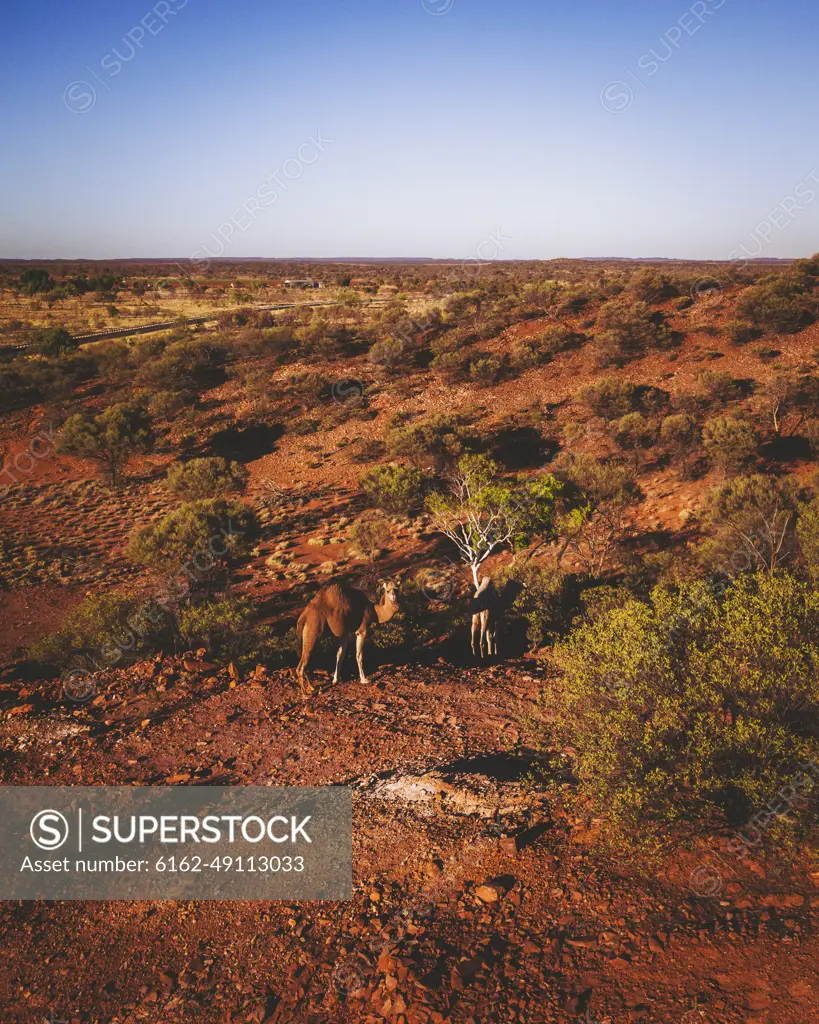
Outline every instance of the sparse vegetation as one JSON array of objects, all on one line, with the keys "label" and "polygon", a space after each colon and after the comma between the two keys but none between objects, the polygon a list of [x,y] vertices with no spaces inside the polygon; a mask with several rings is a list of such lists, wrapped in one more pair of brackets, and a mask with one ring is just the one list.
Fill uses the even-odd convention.
[{"label": "sparse vegetation", "polygon": [[407,514],[419,505],[422,498],[424,482],[423,474],[414,466],[407,467],[395,464],[374,467],[362,476],[360,482],[361,487],[373,505],[393,514]]},{"label": "sparse vegetation", "polygon": [[232,493],[240,493],[245,489],[249,475],[246,469],[238,464],[219,458],[200,458],[184,463],[175,463],[169,469],[167,476],[167,487],[174,493],[188,501],[212,498],[223,498]]},{"label": "sparse vegetation", "polygon": [[118,403],[96,416],[76,414],[65,423],[57,442],[58,450],[94,460],[103,466],[112,484],[118,484],[123,470],[134,455],[150,449],[154,442],[154,437],[151,420],[144,410]]}]

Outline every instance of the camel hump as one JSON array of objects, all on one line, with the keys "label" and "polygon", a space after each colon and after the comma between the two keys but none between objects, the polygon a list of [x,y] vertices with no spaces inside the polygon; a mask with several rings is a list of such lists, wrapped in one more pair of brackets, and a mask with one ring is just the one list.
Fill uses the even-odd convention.
[{"label": "camel hump", "polygon": [[322,586],[315,596],[313,601],[327,607],[337,610],[352,608],[366,600],[366,596],[360,591],[343,582],[336,581]]},{"label": "camel hump", "polygon": [[317,611],[336,636],[358,629],[367,610],[372,605],[365,593],[343,582],[331,582],[320,589],[309,604]]}]

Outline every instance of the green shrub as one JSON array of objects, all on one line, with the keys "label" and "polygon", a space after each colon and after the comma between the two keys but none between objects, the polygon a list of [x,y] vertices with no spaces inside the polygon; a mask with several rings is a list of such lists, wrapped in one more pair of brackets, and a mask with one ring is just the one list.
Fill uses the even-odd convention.
[{"label": "green shrub", "polygon": [[671,280],[668,274],[646,267],[636,272],[630,282],[630,289],[639,300],[651,304],[655,304],[680,295],[677,285]]},{"label": "green shrub", "polygon": [[628,381],[615,378],[602,378],[580,389],[577,396],[589,409],[593,414],[607,420],[612,420],[625,415],[632,410],[637,390],[635,385]]},{"label": "green shrub", "polygon": [[234,462],[228,462],[222,458],[199,458],[183,463],[175,463],[168,469],[167,482],[168,489],[188,501],[209,498],[217,498],[224,497],[228,494],[241,492],[245,489],[249,476],[247,469]]},{"label": "green shrub", "polygon": [[136,453],[148,450],[154,445],[154,435],[150,417],[140,408],[117,404],[94,416],[76,414],[67,420],[58,437],[57,450],[97,461],[103,466],[112,483],[116,485],[123,469]]},{"label": "green shrub", "polygon": [[737,311],[740,316],[761,330],[787,334],[796,333],[813,322],[817,314],[817,303],[806,290],[805,280],[797,275],[782,274],[770,277],[746,289],[737,300]]},{"label": "green shrub", "polygon": [[21,287],[21,291],[26,295],[31,296],[36,294],[51,291],[57,284],[45,268],[37,267],[32,267],[25,270],[20,276],[19,283]]},{"label": "green shrub", "polygon": [[734,478],[709,494],[703,520],[712,537],[701,546],[700,560],[714,571],[733,576],[743,573],[761,571],[770,573],[790,562],[794,557],[796,545],[794,531],[796,515],[797,488],[793,481],[759,474]]},{"label": "green shrub", "polygon": [[436,475],[440,475],[446,468],[456,462],[473,440],[469,429],[461,416],[436,413],[420,424],[397,427],[389,431],[386,440],[387,449],[393,456],[406,456],[418,466],[430,462]]},{"label": "green shrub", "polygon": [[798,507],[798,517],[796,527],[797,537],[802,561],[814,585],[819,584],[819,496],[807,502],[800,503]]},{"label": "green shrub", "polygon": [[469,376],[472,381],[487,386],[497,382],[501,375],[503,368],[503,360],[497,356],[485,356],[472,361],[469,368]]},{"label": "green shrub", "polygon": [[457,351],[444,351],[434,357],[430,364],[431,369],[442,374],[447,380],[454,381],[466,378],[469,366],[469,359],[467,355]]},{"label": "green shrub", "polygon": [[79,662],[90,669],[111,667],[123,661],[144,657],[169,640],[171,633],[171,619],[153,600],[142,600],[130,593],[116,591],[88,597],[69,613],[58,630],[32,645],[29,654],[35,660],[63,667]]},{"label": "green shrub", "polygon": [[744,321],[735,320],[725,323],[724,330],[726,335],[731,343],[738,346],[743,346],[757,339],[760,335],[759,329],[752,324]]},{"label": "green shrub", "polygon": [[562,539],[558,554],[558,566],[567,552],[572,553],[582,572],[591,577],[604,577],[617,566],[623,543],[633,530],[635,506],[641,495],[632,473],[625,467],[602,461],[592,455],[591,454],[563,455],[555,462],[555,475],[567,485],[562,498],[562,512],[557,522],[557,530]]},{"label": "green shrub", "polygon": [[376,510],[358,518],[348,530],[348,538],[359,555],[374,564],[390,545],[394,538],[394,531],[383,512]]},{"label": "green shrub", "polygon": [[685,413],[677,413],[664,418],[660,428],[660,440],[673,457],[680,459],[684,474],[688,474],[699,445],[700,437],[696,421],[689,415]]},{"label": "green shrub", "polygon": [[623,298],[615,298],[602,305],[598,319],[598,332],[594,338],[598,365],[602,367],[612,364],[620,365],[629,360],[644,355],[649,347],[670,344],[673,335],[662,321],[661,314],[655,315],[644,301],[631,302]]},{"label": "green shrub", "polygon": [[542,362],[547,362],[560,352],[570,347],[583,337],[569,328],[559,324],[554,324],[546,328],[536,339],[541,355]]},{"label": "green shrub", "polygon": [[537,341],[533,339],[523,339],[515,342],[510,351],[509,358],[511,368],[517,372],[523,372],[539,365],[544,361]]},{"label": "green shrub", "polygon": [[40,329],[35,332],[34,345],[36,351],[43,355],[52,357],[67,354],[77,350],[78,344],[69,332],[62,328],[52,327]]},{"label": "green shrub", "polygon": [[360,486],[374,506],[395,514],[406,514],[419,505],[422,499],[424,480],[423,474],[415,467],[408,467],[392,464],[375,467],[364,474],[360,480]]},{"label": "green shrub", "polygon": [[[686,584],[677,593],[655,588],[647,604],[633,599],[579,629],[555,651],[562,676],[543,699],[556,724],[552,742],[570,747],[581,790],[602,813],[643,828],[685,818],[701,825],[712,810],[746,817],[774,797],[783,785],[792,782],[806,762],[819,758],[819,594],[786,574],[744,577],[729,588],[722,605],[704,583]],[[795,804],[789,810],[796,815],[805,809]]]},{"label": "green shrub", "polygon": [[314,371],[300,371],[289,375],[286,384],[287,394],[297,399],[307,408],[313,408],[330,396],[332,392],[333,382],[321,373]]},{"label": "green shrub", "polygon": [[555,567],[542,565],[532,561],[506,568],[495,574],[495,583],[499,590],[509,580],[515,580],[525,586],[517,597],[507,615],[511,619],[518,615],[525,623],[527,640],[530,650],[535,651],[551,642],[564,631],[568,623],[572,599],[567,577]]},{"label": "green shrub", "polygon": [[149,415],[156,419],[167,423],[173,420],[188,404],[186,396],[182,392],[164,391],[156,391],[148,399],[147,408]]},{"label": "green shrub", "polygon": [[730,374],[724,372],[704,371],[697,374],[697,382],[706,401],[713,405],[723,406],[739,398],[741,394],[739,385]]},{"label": "green shrub", "polygon": [[757,452],[758,440],[753,427],[749,422],[735,417],[729,416],[710,419],[703,426],[703,447],[713,464],[727,472],[737,472]]},{"label": "green shrub", "polygon": [[388,338],[374,343],[368,352],[368,360],[372,363],[383,367],[388,370],[395,370],[407,363],[407,356],[406,347],[400,339]]},{"label": "green shrub", "polygon": [[168,345],[159,357],[143,362],[137,374],[137,383],[163,390],[199,394],[204,390],[222,383],[225,378],[224,366],[227,356],[226,350],[220,345],[206,341],[183,340]]},{"label": "green shrub", "polygon": [[208,589],[246,549],[258,535],[258,523],[251,507],[238,502],[212,499],[188,503],[172,511],[159,520],[135,531],[130,537],[125,553],[134,564],[143,566],[168,578],[184,578],[186,590]]},{"label": "green shrub", "polygon": [[178,620],[178,631],[183,642],[191,649],[205,648],[211,658],[220,663],[255,664],[266,658],[271,640],[270,630],[257,621],[256,613],[248,603],[225,599],[180,609]]},{"label": "green shrub", "polygon": [[631,412],[622,417],[616,422],[613,434],[615,442],[624,452],[631,452],[633,457],[635,472],[639,469],[641,461],[641,453],[653,446],[656,440],[656,427],[639,412]]}]

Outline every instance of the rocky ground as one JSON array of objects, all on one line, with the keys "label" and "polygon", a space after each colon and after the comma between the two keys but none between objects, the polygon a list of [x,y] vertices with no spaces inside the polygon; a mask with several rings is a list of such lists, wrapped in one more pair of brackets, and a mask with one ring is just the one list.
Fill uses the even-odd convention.
[{"label": "rocky ground", "polygon": [[350,903],[150,902],[4,903],[0,915],[4,963],[0,992],[4,1021],[159,1022],[391,1022],[413,1024],[564,1021],[804,1024],[819,1019],[818,876],[761,854],[743,863],[719,848],[679,849],[648,869],[606,842],[599,823],[564,809],[572,780],[550,778],[533,747],[529,727],[543,682],[540,665],[526,661],[484,668],[436,662],[411,666],[383,664],[366,686],[350,681],[333,687],[319,674],[320,692],[308,703],[298,702],[290,671],[241,673],[209,665],[194,652],[97,675],[83,703],[67,700],[58,682],[30,688],[8,678],[2,686],[4,784],[199,784],[350,785],[354,791],[354,893]]},{"label": "rocky ground", "polygon": [[[367,685],[349,681],[332,688],[325,673],[312,700],[300,703],[291,670],[236,671],[209,664],[206,650],[99,672],[87,692],[66,693],[61,682],[32,679],[21,660],[28,645],[53,629],[85,595],[114,587],[149,588],[152,582],[123,558],[127,535],[177,504],[161,483],[166,465],[182,451],[172,439],[129,467],[129,482],[114,492],[100,483],[98,466],[42,448],[25,456],[51,415],[39,409],[5,417],[0,445],[3,464],[15,473],[0,484],[0,533],[7,551],[0,600],[0,779],[4,784],[167,785],[350,785],[354,792],[354,890],[350,903],[166,902],[4,903],[0,909],[0,1021],[16,1022],[279,1024],[505,1024],[661,1022],[672,1024],[808,1024],[819,1021],[819,874],[786,851],[760,847],[744,862],[727,852],[728,833],[694,849],[681,841],[652,863],[613,843],[602,824],[572,809],[573,779],[552,775],[538,753],[537,724],[545,678],[543,662],[514,660],[482,668],[454,651],[425,648],[411,665],[386,657]],[[309,364],[332,380],[361,381],[362,406],[312,409],[323,430],[266,434],[259,450],[248,444],[242,387],[233,379],[203,396],[191,454],[240,457],[251,473],[248,498],[260,516],[262,537],[231,583],[280,634],[295,621],[297,610],[332,575],[367,569],[349,542],[348,529],[364,505],[356,484],[395,413],[469,412],[487,436],[533,408],[547,411],[546,432],[573,426],[572,394],[601,375],[581,348],[491,388],[454,384],[422,372],[382,381],[366,360]],[[731,313],[698,304],[672,321],[687,337],[678,351],[656,353],[605,374],[683,394],[697,390],[697,373],[712,368],[763,381],[781,368],[814,368],[819,328],[740,350],[711,329]],[[643,539],[663,547],[697,536],[697,514],[717,472],[686,481],[676,468],[658,462],[642,466],[636,524]],[[422,518],[396,522],[382,573],[448,564]],[[609,452],[603,424],[587,420],[579,449],[603,458]],[[484,345],[491,352],[543,330],[548,322],[525,321]],[[271,394],[294,369],[270,364]],[[812,460],[793,459],[784,469],[803,476],[816,468]],[[79,397],[92,409],[111,399],[90,388]]]}]

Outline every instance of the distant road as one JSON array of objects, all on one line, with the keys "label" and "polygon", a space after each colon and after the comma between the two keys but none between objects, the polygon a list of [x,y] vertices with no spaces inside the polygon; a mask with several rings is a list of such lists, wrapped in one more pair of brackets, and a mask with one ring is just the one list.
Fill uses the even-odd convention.
[{"label": "distant road", "polygon": [[[243,306],[232,309],[221,310],[217,313],[199,317],[185,318],[177,318],[171,321],[115,329],[74,337],[75,341],[82,345],[101,340],[120,338],[169,330],[181,325],[193,325],[217,321],[222,315],[248,310],[255,312],[264,311],[278,311],[301,307],[329,307],[343,304],[338,301],[323,301],[319,302],[288,303],[260,306]],[[28,344],[0,346],[0,350],[13,351],[24,351],[32,346]],[[387,299],[367,299],[362,301],[368,303],[384,303]]]}]

